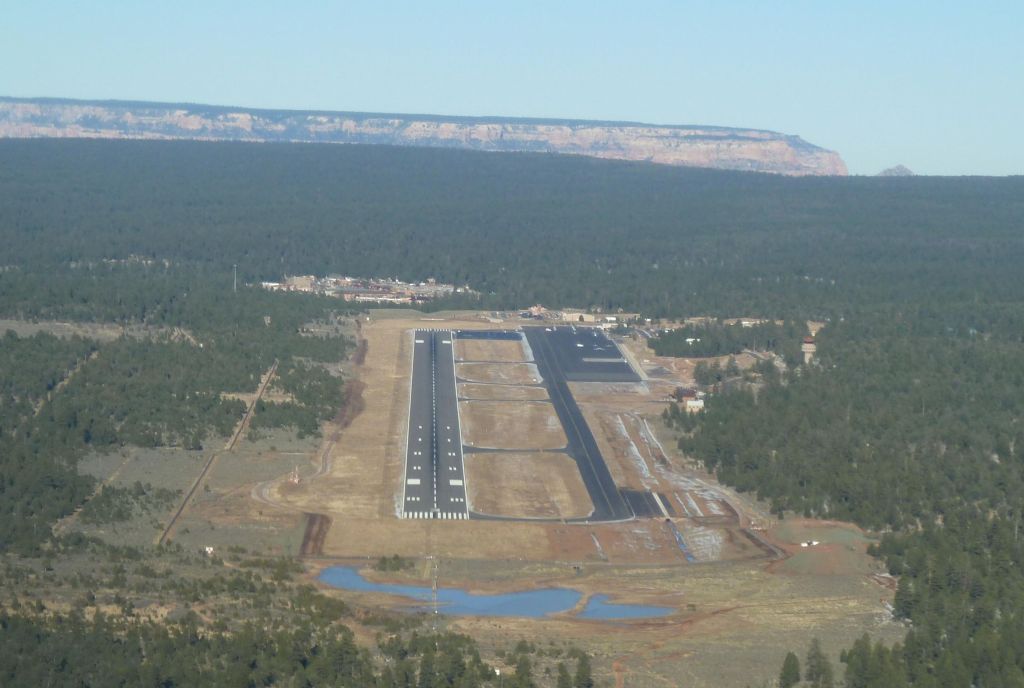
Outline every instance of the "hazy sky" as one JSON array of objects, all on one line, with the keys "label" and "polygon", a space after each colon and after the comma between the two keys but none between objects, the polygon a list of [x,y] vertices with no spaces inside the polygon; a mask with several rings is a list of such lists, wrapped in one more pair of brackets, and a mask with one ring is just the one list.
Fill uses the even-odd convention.
[{"label": "hazy sky", "polygon": [[815,144],[841,152],[852,173],[871,174],[899,162],[926,174],[1022,174],[1024,164],[1024,2],[860,0],[657,2],[485,2],[230,2],[180,0],[176,2],[8,0],[0,18],[0,95],[134,99],[281,108],[612,119],[677,124],[710,124],[769,129],[798,135]]}]

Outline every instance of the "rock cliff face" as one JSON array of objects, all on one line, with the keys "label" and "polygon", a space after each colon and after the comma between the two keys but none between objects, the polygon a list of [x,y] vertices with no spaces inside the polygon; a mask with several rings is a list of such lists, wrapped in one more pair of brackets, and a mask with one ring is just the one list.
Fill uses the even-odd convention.
[{"label": "rock cliff face", "polygon": [[711,168],[779,173],[790,175],[846,175],[846,167],[838,154],[810,144],[799,137],[761,130],[703,126],[667,126],[620,122],[452,117],[339,112],[277,111],[208,106],[104,101],[0,98],[0,137],[17,138],[49,137],[274,141],[378,144],[460,148],[495,151],[521,151],[567,153],[603,158]]}]

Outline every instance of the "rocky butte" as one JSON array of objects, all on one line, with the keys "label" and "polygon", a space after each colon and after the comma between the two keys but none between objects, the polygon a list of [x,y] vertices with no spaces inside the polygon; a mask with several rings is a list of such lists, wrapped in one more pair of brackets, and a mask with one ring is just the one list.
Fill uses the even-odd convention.
[{"label": "rocky butte", "polygon": [[797,136],[762,130],[711,126],[665,125],[602,121],[413,115],[320,111],[265,110],[216,106],[118,101],[85,101],[42,98],[32,99],[0,97],[0,138],[65,137],[123,139],[173,139],[374,144],[455,148],[494,151],[559,153],[673,165],[776,173],[788,175],[847,175],[846,166],[838,153],[812,145]]}]

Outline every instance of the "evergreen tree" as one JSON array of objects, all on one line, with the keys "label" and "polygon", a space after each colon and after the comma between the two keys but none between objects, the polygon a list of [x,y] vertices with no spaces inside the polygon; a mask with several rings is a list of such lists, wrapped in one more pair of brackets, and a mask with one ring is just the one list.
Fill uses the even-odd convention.
[{"label": "evergreen tree", "polygon": [[779,681],[780,688],[790,688],[800,682],[800,670],[799,661],[795,653],[788,652],[784,660],[780,674]]},{"label": "evergreen tree", "polygon": [[564,662],[559,662],[557,670],[557,681],[556,688],[573,688],[573,683],[572,678]]},{"label": "evergreen tree", "polygon": [[726,375],[729,377],[734,377],[740,375],[740,369],[736,360],[734,356],[730,356],[727,362],[726,371]]},{"label": "evergreen tree", "polygon": [[834,684],[833,670],[829,659],[822,649],[818,638],[813,638],[810,644],[806,660],[804,679],[814,688],[833,688]]},{"label": "evergreen tree", "polygon": [[574,688],[593,688],[594,684],[591,672],[590,658],[586,653],[581,652],[578,658],[576,671],[573,684]]},{"label": "evergreen tree", "polygon": [[425,648],[421,657],[417,684],[417,688],[435,688],[435,652],[432,644]]},{"label": "evergreen tree", "polygon": [[532,664],[527,654],[519,654],[517,657],[515,671],[512,677],[511,685],[515,688],[535,688],[532,673]]}]

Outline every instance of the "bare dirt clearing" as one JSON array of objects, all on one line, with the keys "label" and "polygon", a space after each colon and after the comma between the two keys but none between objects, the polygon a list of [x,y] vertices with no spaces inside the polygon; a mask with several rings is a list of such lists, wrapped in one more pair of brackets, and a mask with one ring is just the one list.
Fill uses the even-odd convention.
[{"label": "bare dirt clearing", "polygon": [[530,401],[469,401],[459,403],[463,441],[468,446],[479,448],[520,449],[557,449],[566,447],[567,439],[552,404],[548,402]]},{"label": "bare dirt clearing", "polygon": [[738,367],[743,370],[753,367],[760,359],[748,353],[740,353],[733,356],[690,358],[659,356],[647,345],[647,341],[640,336],[635,339],[629,338],[620,341],[620,345],[630,353],[633,360],[639,363],[645,373],[651,380],[685,386],[695,385],[694,370],[698,362],[703,362],[709,365],[717,364],[723,367],[727,365],[730,358],[735,358]]},{"label": "bare dirt clearing", "polygon": [[138,339],[147,339],[183,341],[197,346],[198,342],[190,332],[181,328],[146,325],[116,325],[109,323],[68,322],[49,320],[39,320],[33,321],[13,319],[0,319],[0,333],[12,330],[21,337],[33,336],[41,331],[59,337],[66,338],[78,336],[103,342],[111,342],[122,336]]},{"label": "bare dirt clearing", "polygon": [[125,333],[125,327],[104,323],[74,323],[55,321],[33,321],[10,319],[0,319],[0,334],[12,329],[20,337],[29,337],[41,332],[47,333],[59,337],[69,338],[73,336],[78,336],[105,342],[113,341]]},{"label": "bare dirt clearing", "polygon": [[174,540],[189,548],[240,546],[277,555],[292,555],[297,553],[303,526],[302,514],[289,510],[283,510],[253,498],[254,491],[261,481],[284,479],[297,468],[302,476],[311,474],[315,460],[318,440],[314,438],[299,439],[287,430],[263,431],[258,439],[244,433],[232,450],[221,455],[206,477],[204,488],[197,492],[193,502],[183,514],[173,536]]},{"label": "bare dirt clearing", "polygon": [[494,453],[468,453],[465,458],[467,482],[472,509],[479,513],[511,517],[534,518],[579,518],[589,516],[593,508],[575,462],[564,453],[548,452],[514,453],[498,452]]}]

